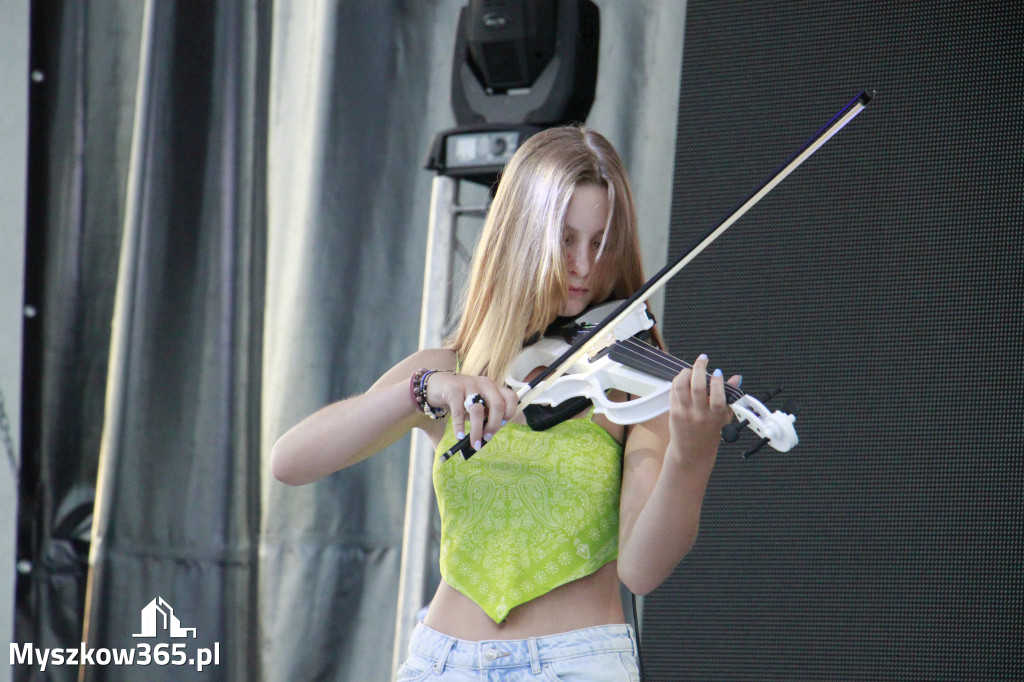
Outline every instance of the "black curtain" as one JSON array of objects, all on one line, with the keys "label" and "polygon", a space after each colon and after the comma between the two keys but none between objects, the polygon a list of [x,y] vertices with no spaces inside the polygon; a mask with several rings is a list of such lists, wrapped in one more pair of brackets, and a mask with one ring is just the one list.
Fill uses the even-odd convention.
[{"label": "black curtain", "polygon": [[[32,5],[31,47],[30,140],[26,258],[26,305],[36,313],[26,318],[23,366],[23,455],[20,475],[18,559],[31,570],[18,574],[15,639],[43,648],[78,646],[81,641],[87,564],[104,407],[109,342],[123,210],[124,187],[133,93],[124,91],[126,81],[134,91],[136,9],[129,3],[37,2]],[[76,668],[48,669],[45,679],[76,679]],[[16,679],[41,679],[29,667],[15,667]],[[120,45],[131,53],[127,59],[113,45]]]}]

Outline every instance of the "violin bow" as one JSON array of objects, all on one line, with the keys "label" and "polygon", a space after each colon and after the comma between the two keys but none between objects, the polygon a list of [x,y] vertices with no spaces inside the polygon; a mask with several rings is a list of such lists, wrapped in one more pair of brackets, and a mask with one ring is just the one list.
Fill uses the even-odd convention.
[{"label": "violin bow", "polygon": [[[582,337],[573,342],[567,350],[520,391],[517,414],[574,364],[593,351],[602,340],[604,329],[613,329],[656,292],[782,181],[868,106],[876,94],[873,90],[860,92],[826,124],[806,141],[792,156],[765,179],[760,186],[737,205],[730,214],[698,240],[693,247],[665,266],[649,279],[635,292]],[[443,462],[460,452],[466,460],[475,453],[468,435],[442,455]]]}]

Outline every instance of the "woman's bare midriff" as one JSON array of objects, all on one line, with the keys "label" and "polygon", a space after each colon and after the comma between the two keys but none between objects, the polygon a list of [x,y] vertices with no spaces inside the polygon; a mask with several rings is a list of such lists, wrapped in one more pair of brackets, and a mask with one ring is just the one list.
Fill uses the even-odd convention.
[{"label": "woman's bare midriff", "polygon": [[[437,631],[455,638],[473,641],[501,639],[521,639],[561,633],[584,628],[625,622],[616,561],[612,561],[594,573],[556,588],[545,594],[512,609],[501,623],[496,623],[471,599],[449,585],[442,579],[424,619],[424,624]],[[612,423],[603,415],[594,415],[593,420],[621,443],[624,427]],[[614,389],[608,396],[614,401],[626,400],[626,395]],[[441,429],[429,434],[436,445],[442,434]],[[510,421],[525,424],[525,417],[520,413]],[[577,418],[587,415],[585,409]]]},{"label": "woman's bare midriff", "polygon": [[531,601],[513,608],[502,623],[496,623],[473,601],[442,580],[428,610],[423,624],[437,631],[456,638],[474,641],[501,639],[520,639],[554,634],[584,628],[625,622],[620,593],[616,562],[612,561],[593,574],[561,586]]}]

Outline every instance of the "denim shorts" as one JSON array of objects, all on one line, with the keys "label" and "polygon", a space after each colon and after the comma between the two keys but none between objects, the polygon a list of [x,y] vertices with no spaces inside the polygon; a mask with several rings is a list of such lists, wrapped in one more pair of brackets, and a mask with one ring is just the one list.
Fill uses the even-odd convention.
[{"label": "denim shorts", "polygon": [[548,636],[517,640],[470,641],[452,638],[419,623],[411,636],[409,657],[399,670],[397,682],[418,682],[424,680],[463,682],[512,682],[521,680],[535,682],[638,682],[640,678],[637,660],[637,649],[632,627],[625,625],[609,625],[589,628]]}]

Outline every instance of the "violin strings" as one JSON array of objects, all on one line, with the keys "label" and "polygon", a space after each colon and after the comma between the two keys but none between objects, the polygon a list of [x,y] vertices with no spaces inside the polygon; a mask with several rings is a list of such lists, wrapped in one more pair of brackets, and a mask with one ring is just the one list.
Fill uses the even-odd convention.
[{"label": "violin strings", "polygon": [[[632,352],[645,359],[657,364],[661,367],[677,373],[683,369],[693,369],[692,364],[683,361],[651,345],[635,339],[628,339],[620,344],[628,352]],[[743,392],[729,384],[725,384],[726,392],[736,398],[742,397]],[[707,374],[709,379],[711,374]]]},{"label": "violin strings", "polygon": [[[619,347],[638,364],[637,369],[645,369],[644,364],[648,363],[669,373],[673,376],[683,369],[692,369],[692,365],[666,353],[655,347],[645,343],[630,339],[619,343]],[[741,390],[726,383],[724,387],[726,394],[734,401],[745,395]],[[711,374],[706,374],[710,380]]]},{"label": "violin strings", "polygon": [[[675,374],[684,369],[693,369],[692,365],[677,358],[649,344],[636,339],[632,338],[617,342],[618,348],[640,365],[637,369],[643,369],[643,363],[649,363]],[[727,383],[725,383],[725,392],[734,400],[741,398],[744,394],[741,390]]]},{"label": "violin strings", "polygon": [[618,350],[624,351],[625,355],[637,363],[636,369],[642,369],[645,365],[649,366],[653,365],[656,370],[662,370],[668,379],[685,368],[692,368],[690,365],[669,355],[661,353],[657,348],[643,342],[633,339],[628,339],[617,344]]}]

